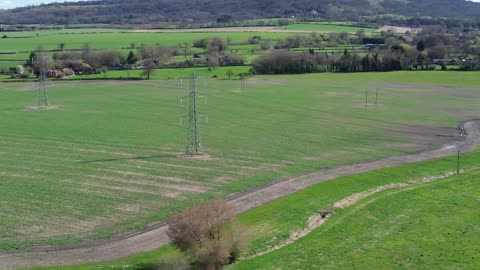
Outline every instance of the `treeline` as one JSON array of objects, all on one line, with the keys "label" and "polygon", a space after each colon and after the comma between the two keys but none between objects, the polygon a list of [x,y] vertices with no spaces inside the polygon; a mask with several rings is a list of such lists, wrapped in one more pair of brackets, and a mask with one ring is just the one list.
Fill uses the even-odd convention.
[{"label": "treeline", "polygon": [[466,31],[475,30],[480,28],[480,17],[472,18],[468,19],[462,18],[434,17],[421,17],[417,16],[409,17],[386,15],[377,15],[375,16],[370,16],[361,18],[357,24],[360,25],[364,24],[367,25],[392,25],[396,26],[414,28],[433,25],[441,26],[452,31],[458,30],[459,31]]},{"label": "treeline", "polygon": [[400,36],[396,35],[386,36],[384,44],[369,44],[361,50],[355,49],[346,49],[341,53],[324,53],[312,48],[300,53],[291,51],[288,47],[284,50],[273,51],[254,60],[252,64],[252,72],[259,74],[287,74],[321,72],[360,72],[406,70],[430,70],[438,66],[445,71],[448,65],[454,65],[461,70],[480,70],[480,46],[477,42],[477,33],[447,33],[444,28],[436,26],[426,28],[416,36],[408,35]]},{"label": "treeline", "polygon": [[[346,53],[319,54],[299,53],[283,50],[265,55],[255,60],[252,64],[252,72],[255,74],[295,74],[325,72],[377,72],[407,70],[434,70],[436,65],[440,65],[445,71],[447,64],[441,64],[435,63],[422,57],[410,57],[404,53],[396,52],[372,53],[363,54],[344,52]],[[464,61],[460,59],[459,70],[469,71],[480,70],[480,62],[478,57]]]},{"label": "treeline", "polygon": [[[350,53],[346,52],[343,54],[336,53],[330,54],[321,54],[297,53],[285,50],[275,52],[261,57],[253,62],[252,67],[252,71],[256,74],[296,74],[305,73],[328,72],[360,72],[383,71],[388,71],[403,70],[410,66],[415,61],[408,61],[408,59],[398,54],[378,54],[378,53],[362,55],[355,53]],[[417,68],[429,68],[426,66],[418,65]]]}]

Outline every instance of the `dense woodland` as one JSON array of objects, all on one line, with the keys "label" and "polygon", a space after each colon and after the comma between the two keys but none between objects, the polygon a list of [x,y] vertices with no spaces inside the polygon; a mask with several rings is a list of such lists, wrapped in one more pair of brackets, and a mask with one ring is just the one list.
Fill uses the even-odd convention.
[{"label": "dense woodland", "polygon": [[[468,19],[476,21],[480,13],[480,4],[464,0],[382,0],[378,1],[358,0],[269,0],[263,1],[247,0],[243,1],[227,0],[187,0],[183,1],[165,0],[154,1],[150,0],[102,0],[100,1],[89,1],[74,3],[60,3],[43,5],[36,7],[27,7],[4,11],[0,11],[0,24],[96,24],[100,23],[115,24],[148,24],[164,22],[174,23],[181,27],[194,23],[207,22],[229,23],[240,20],[278,17],[285,18],[321,19],[330,21],[339,20],[378,20],[378,14],[394,14],[410,16],[442,17]],[[403,20],[400,16],[393,20]]]}]

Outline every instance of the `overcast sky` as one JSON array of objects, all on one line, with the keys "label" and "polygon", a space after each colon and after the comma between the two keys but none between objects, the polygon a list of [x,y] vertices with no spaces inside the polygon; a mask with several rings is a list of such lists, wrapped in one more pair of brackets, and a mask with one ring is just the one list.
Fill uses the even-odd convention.
[{"label": "overcast sky", "polygon": [[[30,5],[37,5],[43,3],[62,2],[67,1],[65,2],[70,2],[79,1],[77,0],[0,0],[0,9],[8,9],[12,8],[25,6]],[[79,0],[82,1],[86,1],[84,0]]]},{"label": "overcast sky", "polygon": [[[0,0],[0,9],[7,9],[24,6],[31,5],[37,5],[42,3],[61,2],[66,1],[68,2],[79,1],[77,0]],[[476,2],[480,2],[480,0],[471,0]],[[80,1],[86,1],[84,0],[79,0]]]}]

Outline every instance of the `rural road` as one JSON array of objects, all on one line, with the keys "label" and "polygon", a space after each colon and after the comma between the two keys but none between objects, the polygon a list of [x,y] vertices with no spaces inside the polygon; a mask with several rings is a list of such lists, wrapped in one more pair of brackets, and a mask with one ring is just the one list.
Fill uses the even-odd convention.
[{"label": "rural road", "polygon": [[[280,179],[274,183],[234,195],[227,200],[235,207],[237,214],[259,206],[312,185],[344,176],[356,174],[399,165],[418,162],[453,155],[460,151],[464,152],[471,151],[480,143],[480,119],[463,123],[460,128],[462,136],[456,137],[453,141],[439,149],[432,150],[411,154],[365,162],[317,170],[312,172]],[[98,262],[126,257],[134,254],[153,250],[169,243],[166,223],[162,222],[149,227],[141,231],[129,233],[109,240],[94,242],[76,246],[68,247],[35,248],[18,251],[0,252],[0,269],[12,269],[17,268],[71,265]]]}]

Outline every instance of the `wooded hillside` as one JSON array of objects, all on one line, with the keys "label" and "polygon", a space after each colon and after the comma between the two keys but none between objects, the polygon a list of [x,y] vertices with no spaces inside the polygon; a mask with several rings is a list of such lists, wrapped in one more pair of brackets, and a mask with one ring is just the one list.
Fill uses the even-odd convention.
[{"label": "wooded hillside", "polygon": [[186,0],[182,1],[172,0],[102,0],[100,1],[92,1],[48,4],[34,7],[27,7],[4,11],[0,11],[0,24],[86,24],[97,23],[120,24],[138,24],[168,22],[174,23],[227,22],[238,20],[279,17],[314,18],[321,18],[327,20],[356,20],[362,16],[385,14],[396,14],[410,16],[424,16],[458,18],[470,18],[475,19],[480,13],[480,4],[464,0],[322,0],[266,0],[262,1],[252,0],[237,1],[233,0]]}]

